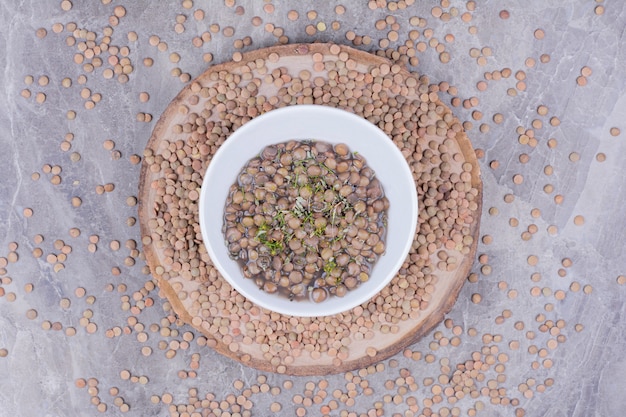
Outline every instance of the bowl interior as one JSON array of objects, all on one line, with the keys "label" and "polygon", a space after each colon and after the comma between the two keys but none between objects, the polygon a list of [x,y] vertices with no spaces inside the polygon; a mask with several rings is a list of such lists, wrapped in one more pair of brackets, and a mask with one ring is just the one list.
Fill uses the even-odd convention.
[{"label": "bowl interior", "polygon": [[[199,207],[200,226],[204,243],[213,263],[225,279],[244,296],[259,306],[287,315],[312,317],[336,314],[350,309],[367,301],[385,287],[397,272],[406,257],[415,234],[418,213],[416,189],[409,167],[400,151],[387,135],[370,122],[349,112],[325,106],[311,105],[297,105],[274,110],[257,117],[236,130],[218,150],[211,161],[203,179]],[[374,267],[369,281],[350,291],[343,297],[331,297],[319,304],[307,300],[291,301],[279,295],[266,293],[257,287],[253,280],[244,278],[237,262],[229,258],[222,231],[224,207],[229,188],[236,180],[237,175],[248,161],[259,154],[265,146],[291,140],[317,140],[333,143],[346,143],[352,152],[359,151],[381,182],[385,193],[390,202],[386,243],[386,251],[378,260]]]}]

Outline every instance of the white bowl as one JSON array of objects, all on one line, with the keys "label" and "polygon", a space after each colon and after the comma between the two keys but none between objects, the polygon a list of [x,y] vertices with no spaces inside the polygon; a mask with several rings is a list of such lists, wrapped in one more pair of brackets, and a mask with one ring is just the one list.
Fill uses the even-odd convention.
[{"label": "white bowl", "polygon": [[[258,306],[286,315],[306,317],[315,317],[331,315],[346,311],[368,301],[386,286],[396,274],[408,254],[416,229],[418,212],[417,193],[409,166],[398,148],[385,133],[369,121],[346,111],[318,105],[296,105],[274,110],[253,119],[235,131],[216,152],[210,163],[203,180],[199,205],[199,218],[203,240],[212,261],[223,277],[239,292]],[[269,145],[293,140],[317,140],[332,143],[346,143],[352,152],[358,151],[374,171],[382,184],[385,195],[389,201],[386,249],[374,266],[369,280],[350,291],[343,297],[332,296],[319,304],[308,300],[291,301],[286,297],[276,294],[271,294],[259,289],[252,279],[244,278],[239,264],[230,258],[222,231],[224,208],[230,186],[236,182],[237,175],[248,161],[259,154],[263,148]]]}]

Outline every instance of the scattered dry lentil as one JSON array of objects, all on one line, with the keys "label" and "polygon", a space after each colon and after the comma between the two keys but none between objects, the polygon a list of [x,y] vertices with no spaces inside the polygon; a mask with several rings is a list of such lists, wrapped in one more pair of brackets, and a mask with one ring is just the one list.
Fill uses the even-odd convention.
[{"label": "scattered dry lentil", "polygon": [[[438,6],[434,8],[433,9],[432,13],[435,17],[443,19],[447,12],[446,12],[441,8],[443,7],[447,7],[449,6],[444,6],[445,1],[442,1],[441,7]],[[385,2],[390,11],[393,7],[402,8],[398,5],[402,3],[398,2],[399,3],[392,2]],[[114,9],[114,15],[118,17],[121,17],[125,15],[125,9],[123,13],[119,11],[118,12],[118,7],[123,8],[122,6],[119,6]],[[509,17],[509,12],[503,9],[500,13],[500,17],[503,19],[508,19]],[[542,30],[539,30],[535,31],[535,36],[537,39],[541,39],[545,36]],[[264,8],[264,10],[268,13],[274,12],[272,4],[266,4]],[[183,7],[187,8],[188,9],[192,7],[193,3],[189,0],[185,0],[183,3]],[[462,19],[465,21],[470,21],[471,19],[471,13],[466,13],[468,14],[464,14]],[[67,8],[67,5],[69,2],[69,8],[66,9],[69,10],[70,7],[71,9],[71,2],[67,1],[63,1],[65,2],[62,2],[62,9],[65,10],[64,3]],[[127,406],[120,397],[120,401],[116,398],[117,405],[121,407],[121,406],[125,405]],[[473,10],[474,5],[470,5],[474,2],[468,2],[467,5],[468,10]],[[442,410],[448,410],[444,408],[440,409],[440,414],[443,415],[446,413],[450,413],[449,411],[445,412]],[[163,400],[164,403],[172,403],[173,400],[170,395],[169,399],[169,401],[167,401]],[[372,3],[374,3],[375,8],[380,7],[375,3],[377,2],[370,2],[369,4],[371,9],[372,7]],[[543,363],[546,368],[551,366],[549,362],[547,364],[544,360],[544,363]],[[516,411],[516,415],[520,414],[521,416],[522,411],[519,411],[522,409],[517,409]],[[617,134],[613,135],[613,129],[611,129],[611,133],[614,137],[615,136],[620,133],[618,129]],[[603,12],[603,6],[599,6],[595,8],[598,15],[598,8],[601,7]],[[481,409],[485,407],[476,405],[476,409]],[[316,25],[316,29],[320,30],[319,24],[324,22],[321,22]],[[156,397],[158,403],[159,400],[157,396],[153,396],[153,398]],[[233,0],[231,7],[235,6],[234,5],[234,1]],[[624,279],[621,275],[618,279],[618,283],[620,278]],[[169,394],[165,394],[164,396],[167,400],[167,395],[169,395]],[[0,356],[2,356],[2,350],[0,350]],[[581,326],[581,330],[582,329],[581,325],[577,325],[577,332],[578,330],[578,326]],[[444,59],[442,59],[440,54],[440,58],[444,63]],[[590,75],[590,73],[587,75],[582,75],[586,77]],[[111,393],[111,395],[117,395],[117,391],[115,394]],[[340,13],[337,10],[337,14],[341,14],[344,12]],[[394,42],[392,41],[395,41],[390,38],[388,40]],[[488,56],[488,55],[483,52],[484,56]],[[396,4],[396,6],[391,6],[391,4]],[[230,0],[226,0],[227,5],[229,1]],[[555,297],[558,292],[559,291],[555,292]],[[313,16],[313,20],[317,15],[316,13],[314,18]],[[341,7],[343,6],[337,6],[337,8]],[[496,121],[494,115],[494,122]],[[472,301],[474,299],[473,295],[472,297]],[[483,59],[484,60],[480,62],[485,62],[483,57]],[[309,17],[309,14],[307,14],[307,17]],[[130,38],[130,32],[129,34],[129,40]],[[484,85],[486,89],[486,84],[484,84]],[[479,295],[480,297],[479,293],[474,295]],[[385,400],[385,402],[390,402],[386,400]],[[520,90],[524,88],[519,88]],[[275,403],[276,404],[280,405],[281,404]],[[481,404],[482,403],[478,403],[476,404]],[[518,85],[522,86],[522,84]],[[444,340],[443,338],[440,340]],[[504,316],[504,312],[503,315],[501,316]],[[302,411],[305,412],[306,410]],[[410,2],[405,2],[408,3]],[[297,20],[297,15],[296,18]],[[325,26],[324,29],[325,31]],[[226,30],[225,28],[224,31]],[[356,34],[355,37],[356,39]],[[500,122],[502,121],[501,119]],[[571,160],[571,155],[570,158]],[[491,210],[490,213],[491,215]],[[129,410],[124,410],[127,411]]]}]

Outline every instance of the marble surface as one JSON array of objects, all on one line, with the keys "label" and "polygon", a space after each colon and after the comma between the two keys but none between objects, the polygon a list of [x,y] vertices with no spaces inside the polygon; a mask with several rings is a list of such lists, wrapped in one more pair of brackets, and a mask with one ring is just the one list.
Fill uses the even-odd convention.
[{"label": "marble surface", "polygon": [[[618,0],[526,1],[523,6],[501,1],[384,2],[344,1],[345,14],[338,14],[335,5],[313,2],[190,1],[80,2],[0,0],[0,144],[3,158],[0,185],[0,416],[77,416],[98,414],[97,402],[107,404],[105,415],[239,415],[230,402],[249,388],[252,392],[241,414],[268,415],[273,402],[282,404],[278,415],[321,415],[322,407],[337,402],[333,415],[391,415],[574,416],[620,415],[625,408],[626,295],[624,255],[626,218],[621,202],[626,201],[624,158],[626,154],[626,4]],[[138,210],[127,199],[137,195],[140,165],[130,163],[131,154],[141,155],[157,118],[185,83],[177,74],[199,75],[210,64],[204,57],[210,52],[214,64],[232,59],[235,39],[251,38],[244,51],[277,44],[278,38],[266,30],[267,23],[282,29],[289,42],[329,41],[351,45],[345,32],[372,38],[361,50],[376,51],[391,28],[377,30],[376,21],[394,16],[399,39],[389,47],[403,45],[411,30],[419,30],[418,65],[410,68],[455,86],[462,104],[454,109],[479,153],[484,184],[484,204],[479,251],[473,270],[447,320],[408,350],[380,364],[378,371],[363,377],[374,391],[348,385],[353,374],[303,378],[264,374],[220,356],[200,343],[189,327],[178,324],[152,285],[141,257],[125,246],[128,240],[141,241],[138,224],[130,225]],[[103,64],[92,71],[75,62],[80,45],[68,46],[69,31],[54,32],[56,23],[93,32],[99,45],[119,4],[126,9],[112,31],[110,44],[128,48],[131,70],[127,83],[103,76],[112,65],[107,51],[100,54]],[[489,363],[476,398],[466,397],[454,402],[437,390],[451,387],[440,374],[450,377],[458,365],[472,359],[473,352]],[[302,406],[309,382],[327,381],[326,397],[310,406]],[[212,23],[221,25],[210,41],[195,47],[192,39],[211,29]],[[418,388],[399,394],[400,375],[412,375]],[[477,85],[489,73],[509,68],[512,76]],[[210,398],[204,410],[187,408],[195,388],[200,399]],[[451,60],[443,64],[436,44],[443,45]],[[166,52],[151,44],[151,35],[168,45]],[[79,387],[82,379],[97,385],[97,391]],[[327,27],[309,34],[306,26],[322,23]],[[91,110],[85,106],[96,93],[102,96]],[[532,128],[537,146],[521,136]],[[108,139],[114,140],[116,155],[102,145]],[[114,190],[100,194],[97,187],[114,183]],[[94,253],[89,246],[91,235],[100,237]],[[424,27],[410,25],[414,16],[423,18]],[[354,405],[340,394],[357,394]],[[230,25],[235,31],[231,38],[221,31]],[[579,78],[585,66],[592,71],[584,80]],[[72,207],[73,196],[82,199],[81,207]],[[206,13],[200,21],[193,16],[199,8]],[[140,92],[149,92],[149,101],[140,101]],[[122,243],[119,250],[110,249],[114,239]],[[445,343],[457,335],[459,347]],[[260,27],[252,24],[255,15],[263,19]],[[296,21],[289,18],[290,9],[299,12]],[[177,16],[186,16],[182,32]],[[60,166],[60,184],[53,176]],[[172,63],[173,51],[181,58]]]}]

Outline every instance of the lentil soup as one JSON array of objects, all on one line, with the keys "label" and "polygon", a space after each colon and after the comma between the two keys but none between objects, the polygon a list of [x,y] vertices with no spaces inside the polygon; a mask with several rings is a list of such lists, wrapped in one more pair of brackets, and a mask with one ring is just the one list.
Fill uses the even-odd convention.
[{"label": "lentil soup", "polygon": [[332,296],[343,296],[350,290],[369,280],[373,266],[384,252],[389,200],[385,197],[382,185],[361,154],[351,151],[345,143],[333,144],[316,140],[292,141],[266,146],[258,156],[251,159],[238,174],[236,182],[230,187],[224,211],[223,233],[230,257],[239,263],[244,277],[253,280],[261,290],[286,296],[291,300],[309,300],[320,303]]}]

